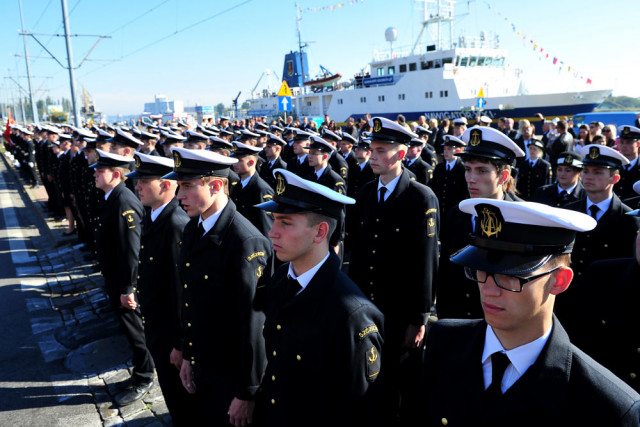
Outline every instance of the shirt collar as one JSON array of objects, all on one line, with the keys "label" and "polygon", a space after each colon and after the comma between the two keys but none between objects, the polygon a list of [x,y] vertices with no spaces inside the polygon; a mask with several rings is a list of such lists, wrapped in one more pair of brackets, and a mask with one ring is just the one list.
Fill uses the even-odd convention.
[{"label": "shirt collar", "polygon": [[253,176],[254,175],[251,175],[245,179],[240,181],[242,186],[243,189],[246,186]]},{"label": "shirt collar", "polygon": [[631,169],[635,166],[638,161],[638,157],[634,158],[636,159],[630,161],[629,166],[628,164],[629,169]]},{"label": "shirt collar", "polygon": [[330,254],[331,253],[327,252],[326,256],[315,266],[299,276],[296,276],[291,263],[289,265],[288,276],[293,279],[298,281],[302,289],[298,293],[302,292],[308,285],[317,272],[327,260]]},{"label": "shirt collar", "polygon": [[613,197],[613,193],[609,198],[602,201],[598,203],[593,203],[587,196],[587,202],[586,204],[587,212],[590,212],[590,206],[595,205],[593,204],[597,205],[600,210],[603,214],[608,210],[611,204]]},{"label": "shirt collar", "polygon": [[450,161],[446,161],[446,165],[449,169],[453,169],[456,164],[457,160],[455,159],[454,159]]},{"label": "shirt collar", "polygon": [[302,157],[298,156],[297,155],[297,159],[301,162],[300,163],[304,162],[305,158],[306,160],[307,154],[304,154]]},{"label": "shirt collar", "polygon": [[557,185],[558,193],[559,195],[562,191],[566,191],[568,195],[569,194],[572,194],[575,190],[578,184],[577,181],[573,186],[568,189],[564,190],[558,183]]},{"label": "shirt collar", "polygon": [[397,185],[399,180],[402,175],[403,174],[400,174],[390,182],[384,186],[381,182],[379,178],[378,181],[378,185],[377,190],[379,191],[381,187],[385,187],[387,188],[387,192],[385,197],[385,201],[394,190]]},{"label": "shirt collar", "polygon": [[314,171],[318,179],[320,178],[326,169],[326,165],[325,167],[318,171]]},{"label": "shirt collar", "polygon": [[105,193],[104,198],[105,201],[109,199],[108,198],[114,189],[111,189],[109,192]]},{"label": "shirt collar", "polygon": [[213,227],[216,223],[222,212],[228,203],[228,201],[226,201],[220,210],[208,217],[207,219],[203,220],[201,215],[199,218],[198,226],[201,222],[205,231],[205,234],[209,232]]},{"label": "shirt collar", "polygon": [[505,353],[520,376],[535,362],[546,344],[554,325],[540,337],[533,341],[510,350],[505,350],[493,330],[491,326],[487,325],[485,336],[484,350],[482,356],[483,365],[491,356],[494,352],[501,352]]},{"label": "shirt collar", "polygon": [[155,210],[151,209],[150,216],[151,221],[154,222],[158,217],[164,209],[171,201],[169,201],[161,206]]}]

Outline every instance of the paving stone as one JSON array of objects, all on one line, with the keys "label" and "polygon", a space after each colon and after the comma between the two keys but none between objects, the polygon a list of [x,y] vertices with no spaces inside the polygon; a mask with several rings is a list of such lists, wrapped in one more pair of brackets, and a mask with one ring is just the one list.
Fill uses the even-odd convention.
[{"label": "paving stone", "polygon": [[107,402],[101,402],[96,405],[102,419],[106,421],[107,420],[117,416],[119,418],[120,418],[118,409],[111,400]]},{"label": "paving stone", "polygon": [[161,400],[154,402],[151,407],[151,409],[156,416],[161,417],[162,417],[169,414],[168,408],[165,401],[164,400]]},{"label": "paving stone", "polygon": [[110,400],[110,396],[105,392],[106,385],[103,379],[96,375],[90,376],[87,380],[89,385],[92,389],[97,403],[106,402],[104,401]]},{"label": "paving stone", "polygon": [[124,420],[127,426],[128,427],[137,427],[148,426],[154,423],[158,423],[158,420],[150,410],[146,410],[129,417],[124,417]]},{"label": "paving stone", "polygon": [[141,412],[146,411],[151,415],[153,414],[148,409],[148,405],[141,400],[139,400],[127,405],[119,408],[121,417],[126,420]]},{"label": "paving stone", "polygon": [[105,420],[103,426],[106,427],[120,427],[125,426],[124,421],[120,416],[116,416],[107,420]]},{"label": "paving stone", "polygon": [[142,399],[146,402],[144,403],[154,404],[158,401],[160,400],[164,400],[162,392],[160,388],[157,384],[159,383],[156,381],[153,388],[149,391],[149,393]]},{"label": "paving stone", "polygon": [[105,383],[107,387],[110,394],[115,395],[123,391],[117,387],[118,383],[125,381],[131,377],[127,369],[122,369],[115,374],[105,379]]}]

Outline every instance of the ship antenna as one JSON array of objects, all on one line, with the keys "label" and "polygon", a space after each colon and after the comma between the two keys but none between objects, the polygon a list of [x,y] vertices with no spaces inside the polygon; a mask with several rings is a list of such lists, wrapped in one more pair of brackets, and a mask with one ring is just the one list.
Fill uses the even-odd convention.
[{"label": "ship antenna", "polygon": [[302,17],[300,11],[302,10],[298,7],[298,3],[296,1],[295,5],[296,9],[297,33],[298,41],[300,57],[300,66],[301,70],[303,87],[302,88],[304,92],[304,87],[305,77],[304,70],[303,51],[303,47],[301,39],[301,23]]},{"label": "ship antenna", "polygon": [[[424,7],[423,9],[424,17],[421,30],[411,51],[411,55],[413,55],[420,42],[425,31],[430,24],[436,24],[437,30],[437,49],[442,50],[442,39],[441,26],[442,22],[449,22],[450,38],[450,49],[452,48],[453,38],[453,13],[455,1],[453,0],[417,0],[423,3]],[[428,3],[432,3],[436,6],[434,15],[429,15],[428,7]]]}]

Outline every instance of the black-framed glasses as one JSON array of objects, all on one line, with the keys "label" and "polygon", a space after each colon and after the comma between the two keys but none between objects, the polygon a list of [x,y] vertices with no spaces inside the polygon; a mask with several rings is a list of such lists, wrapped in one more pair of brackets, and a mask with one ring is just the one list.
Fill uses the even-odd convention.
[{"label": "black-framed glasses", "polygon": [[468,279],[484,285],[488,278],[492,277],[497,287],[510,292],[521,292],[525,284],[551,273],[562,267],[558,266],[550,270],[536,275],[523,277],[519,276],[514,276],[502,274],[490,273],[468,267],[464,267],[465,275]]}]

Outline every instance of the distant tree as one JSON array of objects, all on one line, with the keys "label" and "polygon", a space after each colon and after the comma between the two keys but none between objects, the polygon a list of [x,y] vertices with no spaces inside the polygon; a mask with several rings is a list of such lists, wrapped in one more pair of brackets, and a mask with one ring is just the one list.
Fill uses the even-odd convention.
[{"label": "distant tree", "polygon": [[246,101],[242,103],[241,108],[241,109],[245,109],[247,110],[251,108],[251,103],[248,101]]},{"label": "distant tree", "polygon": [[222,103],[220,103],[215,106],[215,108],[216,114],[219,116],[223,115],[225,108],[224,104]]},{"label": "distant tree", "polygon": [[49,116],[50,121],[58,123],[63,123],[68,121],[68,113],[66,112],[55,111]]},{"label": "distant tree", "polygon": [[41,100],[36,101],[36,105],[38,113],[39,118],[41,118],[45,116],[47,112],[46,110],[46,106],[45,101]]},{"label": "distant tree", "polygon": [[72,104],[70,100],[66,98],[62,98],[61,103],[64,112],[65,111],[70,112],[72,109]]}]

